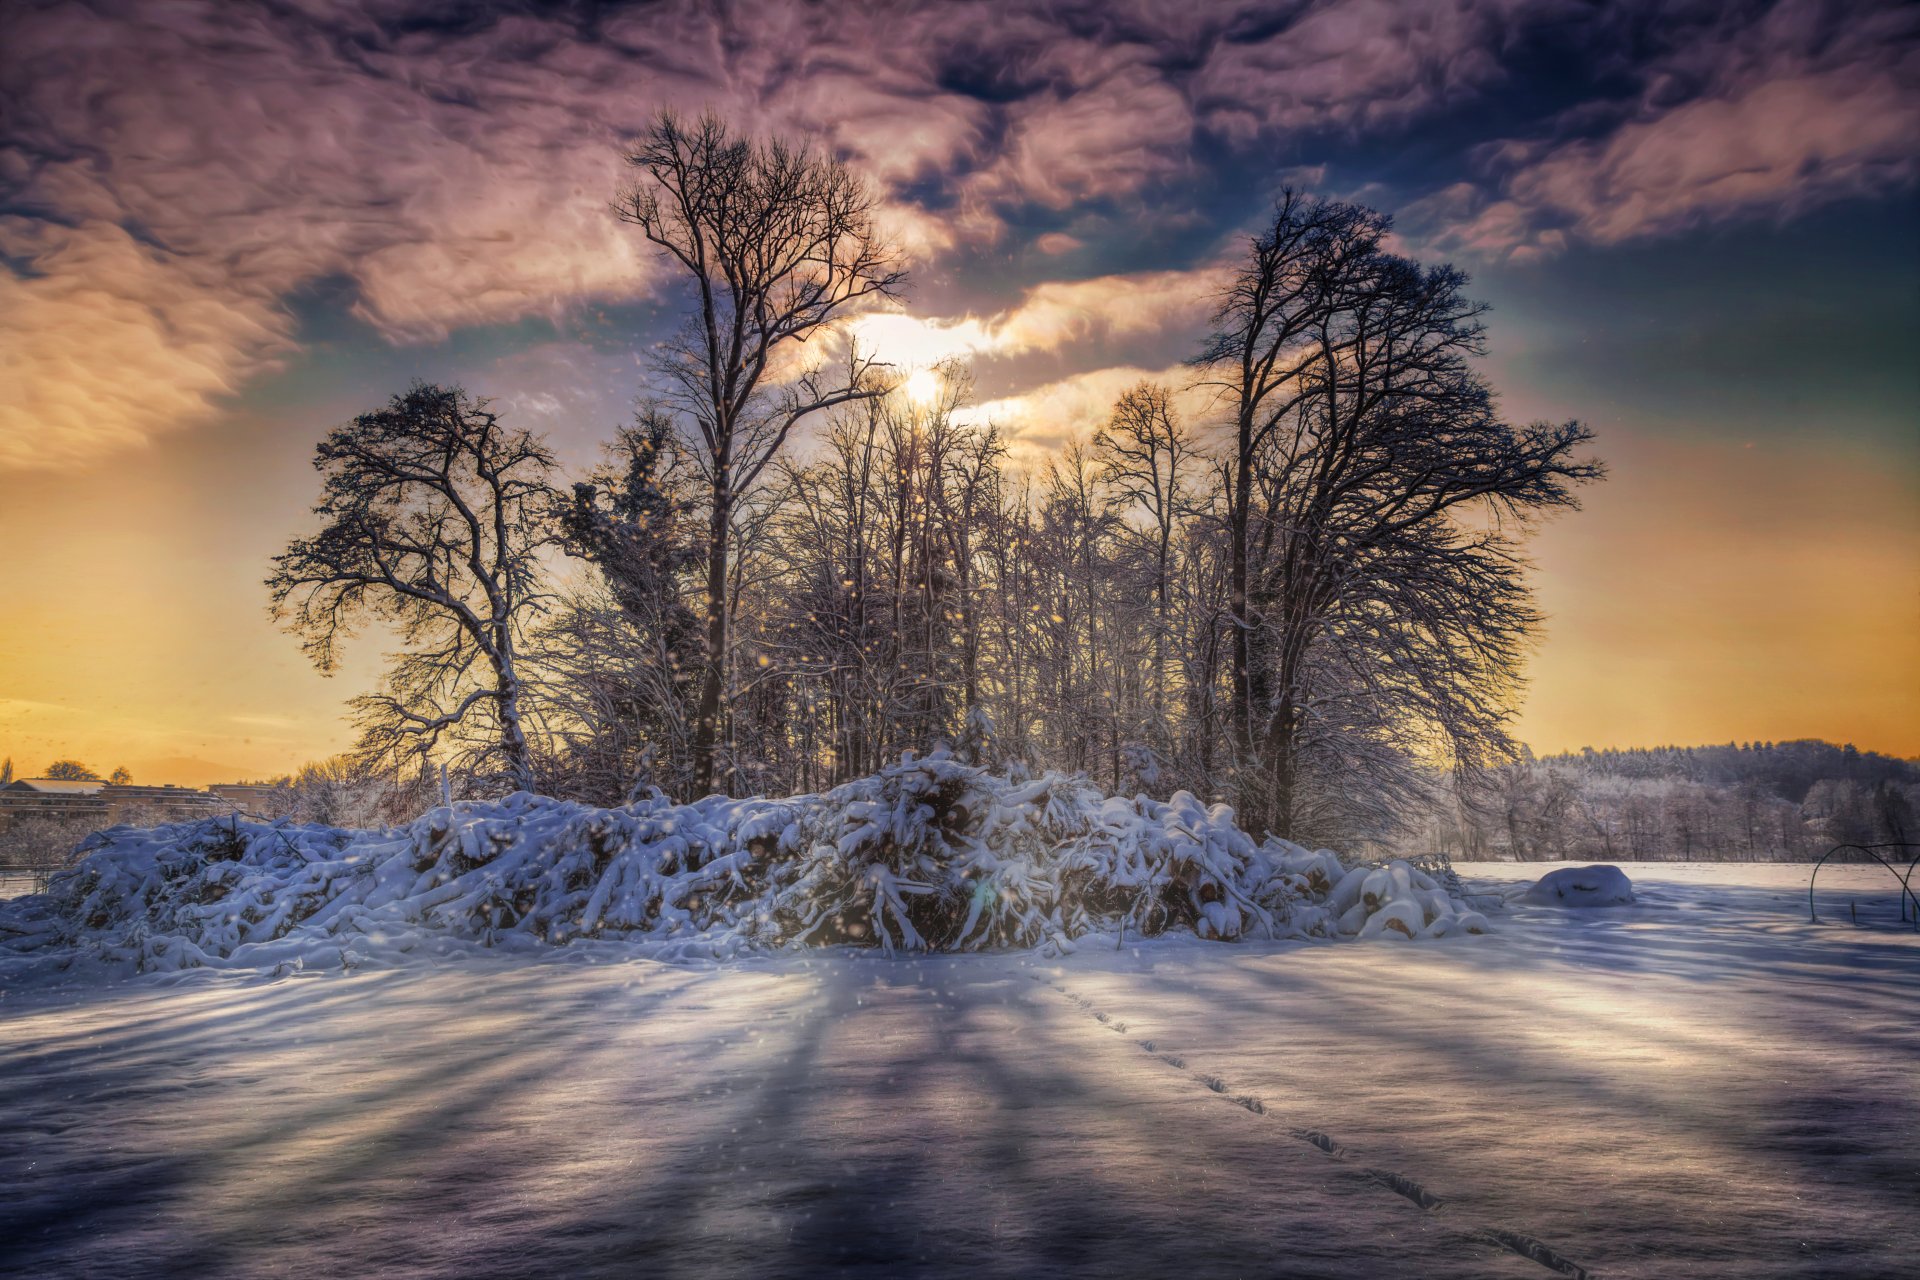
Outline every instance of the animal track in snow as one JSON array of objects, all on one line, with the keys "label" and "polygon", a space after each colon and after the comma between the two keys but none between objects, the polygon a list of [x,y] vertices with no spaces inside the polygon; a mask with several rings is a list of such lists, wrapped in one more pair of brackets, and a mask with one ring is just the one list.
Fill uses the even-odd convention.
[{"label": "animal track in snow", "polygon": [[1328,1135],[1316,1130],[1301,1128],[1295,1128],[1288,1130],[1293,1137],[1317,1147],[1326,1153],[1337,1158],[1345,1158],[1346,1148]]},{"label": "animal track in snow", "polygon": [[[1480,1228],[1470,1232],[1468,1238],[1511,1252],[1571,1280],[1598,1280],[1590,1272],[1529,1235],[1498,1228]],[[1133,1042],[1138,1049],[1161,1062],[1185,1073],[1190,1079],[1254,1115],[1274,1117],[1264,1102],[1252,1094],[1233,1094],[1227,1082],[1216,1076],[1187,1067],[1185,1060],[1148,1038]],[[1438,1212],[1447,1202],[1415,1180],[1391,1171],[1369,1168],[1362,1171],[1368,1179],[1414,1204],[1426,1212]],[[1345,1159],[1348,1148],[1322,1131],[1299,1127],[1287,1127],[1287,1135],[1316,1148],[1334,1159]],[[1047,983],[1078,1008],[1107,1029],[1124,1032],[1127,1025],[1099,1009],[1094,1002],[1058,983]]]},{"label": "animal track in snow", "polygon": [[1590,1272],[1556,1252],[1538,1240],[1520,1233],[1488,1228],[1479,1233],[1482,1238],[1541,1265],[1572,1280],[1594,1280]]},{"label": "animal track in snow", "polygon": [[1401,1195],[1427,1211],[1436,1211],[1446,1202],[1428,1191],[1419,1183],[1409,1178],[1392,1172],[1369,1168],[1364,1171],[1373,1181]]}]

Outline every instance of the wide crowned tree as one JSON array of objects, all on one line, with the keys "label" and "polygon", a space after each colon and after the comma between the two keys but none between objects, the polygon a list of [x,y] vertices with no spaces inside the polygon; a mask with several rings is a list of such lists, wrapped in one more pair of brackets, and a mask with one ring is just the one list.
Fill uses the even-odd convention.
[{"label": "wide crowned tree", "polygon": [[1309,839],[1381,825],[1417,782],[1409,763],[1424,756],[1470,773],[1511,754],[1510,719],[1527,644],[1538,619],[1525,578],[1522,536],[1541,513],[1576,505],[1574,489],[1604,473],[1598,462],[1578,455],[1592,434],[1578,423],[1511,425],[1499,418],[1490,387],[1473,362],[1484,353],[1484,307],[1465,296],[1466,276],[1449,266],[1425,267],[1383,248],[1390,220],[1364,207],[1304,197],[1288,191],[1218,302],[1214,329],[1194,362],[1226,401],[1232,650],[1230,730],[1243,822],[1284,836]]},{"label": "wide crowned tree", "polygon": [[364,758],[425,762],[444,742],[464,773],[500,776],[516,789],[532,790],[536,775],[523,712],[527,688],[518,657],[523,630],[541,606],[538,552],[552,537],[544,522],[554,497],[548,478],[555,461],[529,433],[507,429],[487,406],[457,387],[418,385],[330,432],[317,448],[313,464],[323,477],[319,533],[291,541],[268,580],[274,617],[303,639],[303,649],[323,673],[336,669],[341,642],[368,621],[395,628],[405,646],[392,660],[385,690],[356,699]]}]

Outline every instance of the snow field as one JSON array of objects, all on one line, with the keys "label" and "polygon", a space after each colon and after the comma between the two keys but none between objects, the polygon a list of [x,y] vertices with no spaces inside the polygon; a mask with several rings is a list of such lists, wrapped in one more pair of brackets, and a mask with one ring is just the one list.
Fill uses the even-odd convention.
[{"label": "snow field", "polygon": [[456,1276],[547,1274],[668,1276],[1236,1274],[1273,1264],[1303,1275],[1526,1275],[1314,1149],[1274,1141],[1246,1115],[1139,1063],[1032,978],[1024,956],[903,961],[818,957],[705,971],[647,963],[532,966],[482,960],[460,968],[245,984],[210,975],[169,990],[142,982],[66,1003],[9,1006],[0,1215],[0,1267],[43,1276],[106,1274],[241,1276],[271,1273]]},{"label": "snow field", "polygon": [[[11,983],[0,997],[0,1274],[248,1276],[279,1271],[376,1276],[1071,1275],[1515,1276],[1722,1277],[1903,1275],[1920,1242],[1911,1208],[1920,1187],[1919,942],[1893,925],[1892,896],[1856,867],[1821,888],[1888,918],[1876,928],[1804,924],[1804,867],[1634,867],[1638,904],[1592,912],[1515,906],[1491,936],[1406,945],[1090,937],[1065,957],[1015,953],[898,958],[834,947],[693,966],[633,959],[630,947],[550,948],[524,955],[466,950],[442,965],[280,978],[208,968],[114,982]],[[1539,867],[1467,867],[1474,889],[1516,900]]]},{"label": "snow field", "polygon": [[[1894,884],[1848,867],[1831,891],[1873,902],[1883,921],[1873,930],[1805,925],[1805,867],[1667,868],[1634,864],[1640,906],[1593,911],[1524,907],[1498,919],[1496,939],[1470,945],[1438,944],[1386,965],[1381,948],[1295,948],[1209,966],[1086,967],[1064,981],[1073,1002],[1126,1027],[1125,1037],[1216,1082],[1225,1100],[1248,1099],[1297,1140],[1334,1142],[1359,1162],[1444,1201],[1437,1215],[1522,1245],[1534,1240],[1568,1264],[1605,1277],[1893,1276],[1906,1273],[1920,1237],[1911,1209],[1920,1188],[1920,1033],[1911,1018],[1920,990],[1920,939],[1896,924]],[[1460,866],[1467,876],[1537,874],[1552,867]],[[1525,882],[1478,884],[1520,900]]]}]

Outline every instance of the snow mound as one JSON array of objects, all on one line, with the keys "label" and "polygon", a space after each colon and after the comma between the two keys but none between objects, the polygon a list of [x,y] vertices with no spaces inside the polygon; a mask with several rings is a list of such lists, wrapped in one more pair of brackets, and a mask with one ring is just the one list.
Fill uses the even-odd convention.
[{"label": "snow mound", "polygon": [[1597,864],[1583,867],[1557,869],[1542,877],[1526,891],[1522,899],[1526,904],[1574,908],[1595,908],[1634,904],[1635,900],[1629,878],[1614,865]]},{"label": "snow mound", "polygon": [[607,810],[525,794],[436,808],[405,827],[370,831],[221,819],[149,828],[116,827],[88,838],[76,867],[56,877],[47,894],[0,905],[0,951],[70,960],[75,954],[141,970],[346,966],[483,945],[535,949],[603,939],[637,944],[657,959],[719,958],[783,946],[845,944],[920,951],[1059,945],[1095,931],[1140,935],[1432,938],[1487,931],[1487,924],[1431,876],[1405,862],[1350,868],[1335,855],[1271,839],[1259,845],[1235,824],[1233,810],[1179,792],[1166,801],[1105,795],[1082,778],[1052,774],[1015,782],[941,753],[904,762],[821,795],[672,802],[662,796]]}]

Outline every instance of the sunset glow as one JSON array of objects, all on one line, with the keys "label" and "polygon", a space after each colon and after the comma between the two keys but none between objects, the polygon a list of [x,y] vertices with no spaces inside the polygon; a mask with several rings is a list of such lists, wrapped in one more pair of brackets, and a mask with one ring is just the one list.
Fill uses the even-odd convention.
[{"label": "sunset glow", "polygon": [[1920,1092],[1920,339],[1920,5],[1910,0],[25,0],[0,9],[0,1275],[224,1277],[1035,1280],[1893,1276],[1920,1254]]},{"label": "sunset glow", "polygon": [[[62,754],[174,781],[281,772],[348,744],[340,706],[378,670],[378,636],[358,647],[338,679],[320,679],[264,616],[266,559],[305,523],[313,440],[417,378],[462,380],[583,468],[642,391],[641,354],[666,333],[661,266],[606,210],[623,176],[609,142],[661,106],[712,106],[836,149],[876,183],[915,280],[903,304],[856,317],[848,331],[930,399],[942,359],[972,366],[975,419],[1002,425],[1023,465],[1038,466],[1103,422],[1116,394],[1144,377],[1179,382],[1228,263],[1283,182],[1394,211],[1405,251],[1459,263],[1491,306],[1489,372],[1508,416],[1589,422],[1613,476],[1533,545],[1548,622],[1519,726],[1535,748],[1821,736],[1906,755],[1920,747],[1920,482],[1910,357],[1920,339],[1912,144],[1920,112],[1899,58],[1911,12],[1878,5],[1824,26],[1788,3],[1631,42],[1601,19],[1525,4],[1457,8],[1454,21],[1393,26],[1399,6],[1326,5],[1284,24],[1172,6],[1109,28],[1048,10],[1016,24],[959,5],[916,8],[883,22],[844,6],[787,6],[731,56],[644,11],[612,7],[593,34],[551,17],[389,24],[341,4],[295,10],[45,6],[8,19],[5,141],[0,286],[0,752],[31,768]],[[1521,85],[1501,59],[1520,45],[1567,61],[1551,93]],[[773,52],[832,48],[844,56],[804,76],[773,73]],[[1196,423],[1211,411],[1203,389],[1182,391]]]},{"label": "sunset glow", "polygon": [[914,371],[903,383],[902,390],[911,402],[920,406],[931,405],[939,396],[942,389],[942,379],[937,371],[930,369],[920,369]]}]

